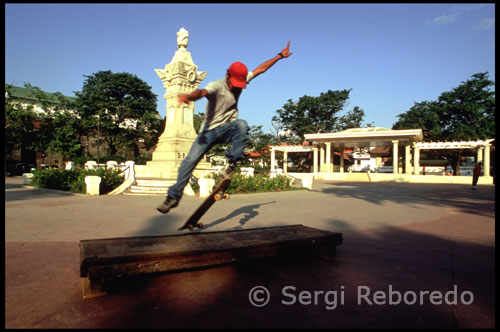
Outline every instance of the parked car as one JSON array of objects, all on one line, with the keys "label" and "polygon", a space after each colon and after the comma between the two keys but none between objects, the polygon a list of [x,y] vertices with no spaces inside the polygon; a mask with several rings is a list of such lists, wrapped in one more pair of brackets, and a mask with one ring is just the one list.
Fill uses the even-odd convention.
[{"label": "parked car", "polygon": [[13,168],[12,165],[7,165],[7,175],[10,176],[21,175],[24,173],[30,173],[35,166],[34,164],[22,163],[17,163]]}]

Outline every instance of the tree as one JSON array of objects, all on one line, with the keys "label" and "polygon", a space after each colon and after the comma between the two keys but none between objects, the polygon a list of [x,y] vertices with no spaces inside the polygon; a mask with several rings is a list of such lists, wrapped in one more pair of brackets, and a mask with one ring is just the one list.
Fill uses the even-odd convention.
[{"label": "tree", "polygon": [[349,128],[356,126],[360,127],[364,116],[364,111],[357,106],[345,115],[340,117],[337,114],[346,106],[351,89],[347,90],[334,91],[330,90],[315,97],[305,95],[296,102],[290,99],[277,112],[279,120],[284,128],[290,131],[302,141],[305,133],[331,132]]},{"label": "tree", "polygon": [[38,127],[38,138],[35,144],[38,151],[42,151],[60,153],[66,161],[81,156],[82,151],[81,138],[83,131],[80,119],[78,115],[74,110],[73,100],[63,95],[59,92],[49,94],[36,87],[27,84],[26,86],[37,100],[40,104],[44,112],[39,115],[40,124]]},{"label": "tree", "polygon": [[[34,150],[33,142],[34,134],[34,121],[36,118],[32,106],[24,106],[19,102],[14,101],[9,98],[5,98],[5,153],[9,154],[18,149],[25,149]],[[6,83],[5,88],[6,93],[9,94],[11,86]]]},{"label": "tree", "polygon": [[495,136],[495,92],[490,89],[494,86],[494,82],[488,79],[488,72],[473,74],[471,79],[464,82],[459,86],[451,91],[442,93],[438,98],[438,102],[442,109],[440,113],[440,117],[444,138],[451,140],[466,140],[487,139]]},{"label": "tree", "polygon": [[[425,138],[434,141],[438,140],[445,141],[475,140],[495,137],[495,93],[492,89],[494,82],[488,79],[488,72],[474,74],[471,78],[452,90],[441,94],[436,101],[425,101],[415,104],[406,112],[398,115],[398,121],[393,125],[393,129],[411,129],[418,128],[422,129]],[[443,157],[449,161],[458,176],[460,161],[462,154],[462,150],[445,150],[435,151],[429,150],[426,154],[432,158]]]},{"label": "tree", "polygon": [[[358,128],[362,127],[365,114],[364,110],[357,106],[355,106],[352,110],[348,111],[346,115],[340,117],[337,126],[337,130],[340,131],[349,129],[354,128]],[[372,127],[374,123],[370,123],[365,125],[368,127]]]},{"label": "tree", "polygon": [[247,149],[257,152],[262,156],[262,161],[267,164],[269,163],[270,159],[269,150],[269,146],[276,143],[276,139],[273,134],[268,133],[264,133],[262,129],[262,125],[257,126],[250,126],[250,140],[249,145]]},{"label": "tree", "polygon": [[203,113],[196,113],[194,114],[193,115],[193,126],[196,133],[198,134],[201,128],[201,126],[203,118]]},{"label": "tree", "polygon": [[[28,96],[35,98],[43,112],[35,112],[33,105],[28,105],[24,106],[19,102],[11,101],[6,99],[6,152],[19,148],[23,150],[50,152],[60,153],[64,159],[69,159],[81,155],[80,137],[82,132],[79,119],[76,114],[70,111],[73,107],[71,99],[58,92],[54,93],[47,93],[38,88],[26,82],[25,87],[28,91]],[[6,90],[10,89],[6,85]]]},{"label": "tree", "polygon": [[442,130],[442,126],[440,122],[440,107],[438,101],[424,101],[419,103],[415,102],[413,106],[405,113],[400,114],[397,116],[399,120],[393,125],[392,129],[413,129],[417,128],[421,129],[425,138],[432,141],[437,141],[443,137]]},{"label": "tree", "polygon": [[271,122],[272,126],[276,131],[276,143],[279,144],[280,144],[280,133],[284,128],[284,126],[279,116],[273,116]]},{"label": "tree", "polygon": [[156,110],[157,96],[152,93],[151,87],[135,75],[128,73],[113,73],[109,71],[100,71],[92,75],[87,76],[81,92],[75,92],[76,98],[76,106],[81,117],[83,127],[88,131],[98,134],[106,144],[110,155],[114,155],[121,150],[129,151],[134,149],[134,157],[137,156],[139,140],[143,140],[150,146],[156,144],[163,122]]}]

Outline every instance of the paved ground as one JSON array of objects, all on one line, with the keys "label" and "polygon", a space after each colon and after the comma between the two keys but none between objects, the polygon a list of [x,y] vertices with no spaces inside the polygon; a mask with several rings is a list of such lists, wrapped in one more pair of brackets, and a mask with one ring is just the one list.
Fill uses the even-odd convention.
[{"label": "paved ground", "polygon": [[[79,240],[88,239],[169,234],[180,234],[176,230],[202,200],[195,197],[184,197],[179,206],[168,215],[160,215],[154,208],[163,197],[111,196],[92,197],[21,186],[21,177],[5,177],[5,224],[6,328],[244,328],[248,327],[377,328],[495,328],[495,224],[495,186],[482,186],[475,192],[465,185],[386,183],[316,182],[311,191],[234,195],[230,200],[215,204],[202,220],[207,226],[202,232],[297,224],[344,233],[344,243],[337,248],[337,260],[324,260],[318,257],[299,257],[265,260],[186,272],[151,275],[119,280],[113,283],[108,296],[83,301],[79,273]],[[264,286],[269,292],[271,298],[265,307],[254,307],[249,300],[249,291],[257,286]]]}]

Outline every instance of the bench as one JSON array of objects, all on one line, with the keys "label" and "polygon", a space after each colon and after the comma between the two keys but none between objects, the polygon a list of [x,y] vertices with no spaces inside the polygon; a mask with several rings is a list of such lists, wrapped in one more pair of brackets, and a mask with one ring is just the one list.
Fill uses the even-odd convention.
[{"label": "bench", "polygon": [[80,274],[82,281],[84,299],[106,295],[105,285],[112,279],[118,277],[161,272],[174,271],[232,263],[251,259],[276,256],[307,251],[307,249],[326,248],[327,252],[325,257],[334,258],[336,254],[336,246],[342,243],[343,239],[342,234],[317,229],[300,225],[272,227],[230,231],[190,233],[177,235],[172,235],[84,240],[80,240]]}]

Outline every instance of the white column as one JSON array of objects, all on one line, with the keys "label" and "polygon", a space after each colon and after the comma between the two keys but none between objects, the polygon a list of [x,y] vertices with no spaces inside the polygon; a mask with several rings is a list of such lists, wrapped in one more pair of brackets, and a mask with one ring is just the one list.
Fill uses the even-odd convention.
[{"label": "white column", "polygon": [[313,173],[318,173],[318,148],[313,148]]},{"label": "white column", "polygon": [[484,147],[483,169],[483,174],[485,177],[489,177],[490,175],[490,145],[488,144],[487,143]]},{"label": "white column", "polygon": [[405,174],[411,174],[410,170],[411,168],[410,151],[410,146],[411,145],[407,144],[405,146]]},{"label": "white column", "polygon": [[340,167],[339,172],[342,173],[344,172],[344,150],[346,149],[342,148],[340,150]]},{"label": "white column", "polygon": [[399,163],[398,158],[398,145],[399,141],[398,140],[394,140],[392,141],[393,145],[393,174],[398,174]]},{"label": "white column", "polygon": [[284,151],[283,168],[283,172],[286,173],[287,173],[287,162],[288,156],[287,151]]},{"label": "white column", "polygon": [[484,147],[483,149],[483,147],[479,147],[477,152],[476,165],[483,160]]},{"label": "white column", "polygon": [[271,171],[274,171],[276,168],[276,164],[275,151],[273,148],[271,151]]},{"label": "white column", "polygon": [[420,154],[419,147],[418,147],[414,145],[414,155],[413,153],[414,159],[414,175],[419,175],[419,169],[420,167],[419,162]]},{"label": "white column", "polygon": [[326,144],[326,162],[327,160],[326,168],[326,172],[331,173],[333,169],[332,165],[331,150],[331,143],[329,142],[327,143]]},{"label": "white column", "polygon": [[321,145],[320,152],[320,165],[319,170],[320,172],[324,172],[325,170],[324,164],[325,162],[325,150],[324,145]]}]

